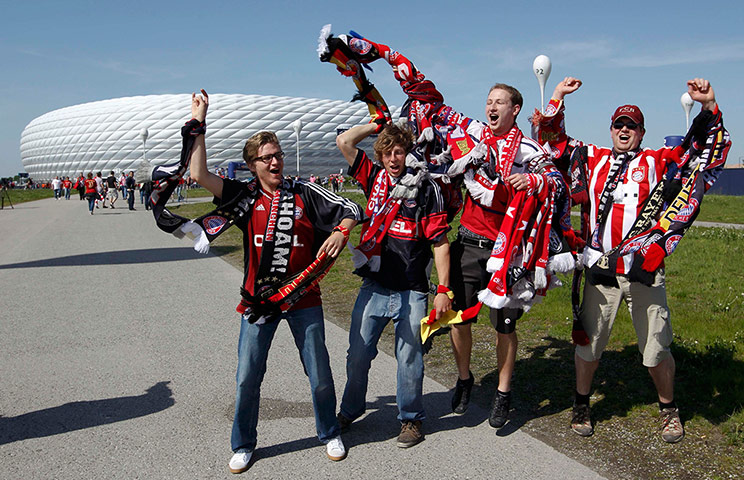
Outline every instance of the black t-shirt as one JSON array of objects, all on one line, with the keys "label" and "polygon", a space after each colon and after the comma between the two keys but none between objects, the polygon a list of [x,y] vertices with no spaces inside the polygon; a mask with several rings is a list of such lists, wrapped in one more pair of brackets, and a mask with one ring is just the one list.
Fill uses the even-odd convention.
[{"label": "black t-shirt", "polygon": [[[396,217],[383,240],[380,258],[381,262],[379,271],[373,273],[366,264],[355,272],[360,276],[373,279],[384,287],[397,291],[412,290],[426,293],[429,289],[429,279],[427,273],[427,267],[432,257],[431,246],[441,240],[451,228],[447,225],[445,205],[440,189],[432,180],[427,178],[422,183],[415,199],[403,200]],[[356,160],[347,173],[360,182],[362,188],[368,198],[378,174],[383,173],[383,167],[374,163],[362,150],[358,150]]]}]

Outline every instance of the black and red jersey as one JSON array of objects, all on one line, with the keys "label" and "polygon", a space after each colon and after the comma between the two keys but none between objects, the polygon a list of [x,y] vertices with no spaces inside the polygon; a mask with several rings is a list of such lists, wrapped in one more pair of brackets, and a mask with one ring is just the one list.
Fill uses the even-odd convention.
[{"label": "black and red jersey", "polygon": [[[419,188],[416,198],[404,200],[382,243],[381,262],[379,271],[373,272],[366,266],[357,270],[357,274],[374,280],[384,287],[397,291],[410,290],[425,292],[429,290],[429,281],[427,273],[427,267],[432,257],[431,246],[441,240],[449,230],[446,218],[445,204],[439,187],[431,179],[426,178]],[[366,197],[369,197],[375,179],[383,167],[373,162],[362,150],[358,150],[356,158],[348,173],[359,181]]]},{"label": "black and red jersey", "polygon": [[[295,210],[292,245],[287,274],[290,276],[303,270],[314,260],[320,247],[333,230],[343,219],[350,218],[360,221],[364,217],[361,208],[353,202],[333,194],[318,185],[301,181],[289,181],[294,194]],[[254,295],[255,281],[260,262],[263,240],[267,225],[272,197],[261,189],[250,213],[235,223],[244,232],[244,287],[250,295]],[[220,206],[228,203],[248,189],[248,183],[224,178],[222,199],[215,199],[215,203]],[[291,308],[292,310],[321,305],[320,289],[316,286]],[[237,308],[239,313],[244,313],[248,305],[243,301]]]}]

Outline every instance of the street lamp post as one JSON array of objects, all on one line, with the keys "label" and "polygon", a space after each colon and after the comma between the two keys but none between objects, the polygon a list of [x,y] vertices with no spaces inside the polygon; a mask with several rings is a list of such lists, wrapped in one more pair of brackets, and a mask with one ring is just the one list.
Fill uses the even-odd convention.
[{"label": "street lamp post", "polygon": [[292,125],[296,138],[296,143],[297,155],[296,162],[297,176],[300,177],[300,134],[302,127],[302,120],[298,118]]},{"label": "street lamp post", "polygon": [[148,138],[149,134],[149,133],[147,128],[143,128],[140,132],[140,136],[142,140],[143,146],[143,160],[147,162],[146,155],[146,139]]}]

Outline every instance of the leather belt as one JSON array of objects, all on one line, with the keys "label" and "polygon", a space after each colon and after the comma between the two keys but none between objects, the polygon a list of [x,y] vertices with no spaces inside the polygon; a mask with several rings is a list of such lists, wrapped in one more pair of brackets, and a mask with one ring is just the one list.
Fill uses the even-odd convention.
[{"label": "leather belt", "polygon": [[462,235],[458,235],[458,238],[463,245],[467,245],[472,246],[483,249],[487,249],[492,250],[494,243],[494,241],[487,239],[483,238],[479,239]]}]

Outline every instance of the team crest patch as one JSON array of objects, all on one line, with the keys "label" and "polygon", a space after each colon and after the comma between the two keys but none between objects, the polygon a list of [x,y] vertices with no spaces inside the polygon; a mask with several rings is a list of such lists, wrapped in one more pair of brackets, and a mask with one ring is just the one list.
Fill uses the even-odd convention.
[{"label": "team crest patch", "polygon": [[295,206],[295,208],[294,215],[295,219],[301,219],[303,215],[303,210],[301,207],[297,206]]},{"label": "team crest patch", "polygon": [[633,168],[633,169],[631,173],[631,179],[637,183],[639,183],[645,180],[646,176],[646,167],[644,166],[640,166]]},{"label": "team crest patch", "polygon": [[681,235],[673,235],[667,239],[665,243],[665,249],[667,253],[667,254],[671,254],[676,248],[677,244],[678,244],[682,237]]},{"label": "team crest patch", "polygon": [[554,253],[558,253],[562,251],[562,243],[560,239],[555,231],[551,229],[549,236],[549,250]]},{"label": "team crest patch", "polygon": [[493,254],[498,255],[504,251],[506,247],[506,236],[503,232],[499,232],[498,236],[494,243]]},{"label": "team crest patch", "polygon": [[360,39],[354,38],[349,38],[349,46],[352,51],[359,54],[363,55],[368,53],[371,49],[372,45],[368,42]]},{"label": "team crest patch", "polygon": [[219,216],[208,216],[203,221],[203,225],[205,226],[205,230],[208,234],[213,235],[217,234],[224,226],[227,222],[226,218]]},{"label": "team crest patch", "polygon": [[675,217],[673,221],[680,222],[687,222],[691,219],[693,214],[697,211],[699,204],[698,200],[694,198],[691,198],[688,204],[681,209]]},{"label": "team crest patch", "polygon": [[404,201],[404,205],[409,208],[415,208],[417,204],[415,199],[408,199]]}]

